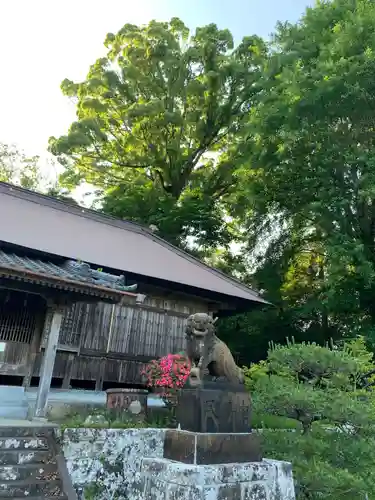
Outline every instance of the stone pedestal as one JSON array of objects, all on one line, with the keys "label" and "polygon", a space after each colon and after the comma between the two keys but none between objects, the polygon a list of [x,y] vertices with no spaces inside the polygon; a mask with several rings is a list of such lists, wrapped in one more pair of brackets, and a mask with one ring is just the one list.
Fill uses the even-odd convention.
[{"label": "stone pedestal", "polygon": [[131,414],[141,420],[143,420],[147,412],[147,402],[148,390],[134,389],[118,388],[120,389],[109,389],[106,391],[107,397],[106,407],[119,417],[125,413]]},{"label": "stone pedestal", "polygon": [[234,433],[196,433],[178,430],[167,430],[165,436],[163,454],[163,458],[187,464],[204,465],[235,463],[257,462],[261,462],[261,455],[260,438],[257,434],[247,433],[242,434]]},{"label": "stone pedestal", "polygon": [[185,388],[180,391],[176,412],[176,419],[181,429],[194,432],[215,433],[248,433],[251,429],[251,399],[250,394],[244,385],[236,385],[225,382],[214,382],[204,381],[203,385],[197,388]]},{"label": "stone pedestal", "polygon": [[142,462],[141,473],[141,499],[146,500],[295,500],[295,496],[291,465],[286,462],[265,460],[253,463],[205,465],[186,464],[166,459],[145,458]]}]

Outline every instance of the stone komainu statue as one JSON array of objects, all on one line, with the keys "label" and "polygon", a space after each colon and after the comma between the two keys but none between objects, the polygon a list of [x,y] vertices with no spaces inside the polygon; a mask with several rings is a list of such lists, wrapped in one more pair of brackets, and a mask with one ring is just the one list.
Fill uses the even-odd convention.
[{"label": "stone komainu statue", "polygon": [[189,316],[185,330],[186,336],[186,353],[192,364],[192,367],[189,380],[190,384],[194,386],[201,384],[204,376],[209,375],[216,378],[221,378],[225,379],[231,383],[244,384],[244,375],[242,370],[236,364],[228,346],[215,335],[214,319],[206,313],[196,313]]}]

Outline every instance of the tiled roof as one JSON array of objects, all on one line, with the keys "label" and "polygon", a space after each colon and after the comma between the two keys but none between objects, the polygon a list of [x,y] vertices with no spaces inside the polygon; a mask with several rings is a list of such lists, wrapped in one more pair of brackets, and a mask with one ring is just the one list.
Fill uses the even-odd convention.
[{"label": "tiled roof", "polygon": [[162,281],[162,287],[166,289],[168,283],[174,283],[187,288],[183,291],[189,294],[201,296],[204,291],[211,293],[205,297],[212,299],[212,292],[232,310],[234,306],[232,300],[248,301],[247,306],[252,307],[255,303],[267,304],[266,300],[258,293],[242,283],[207,265],[165,241],[148,229],[131,222],[117,219],[83,207],[64,203],[53,198],[0,182],[0,210],[7,214],[2,222],[0,237],[2,241],[15,245],[40,251],[49,254],[76,260],[81,259],[94,265],[120,270],[128,273]]},{"label": "tiled roof", "polygon": [[91,269],[89,265],[84,263],[68,260],[62,265],[57,265],[53,263],[5,252],[0,250],[0,275],[12,277],[12,272],[21,273],[21,277],[28,278],[28,281],[43,282],[43,280],[48,279],[61,284],[61,288],[74,288],[74,284],[83,286],[88,289],[96,290],[99,294],[106,291],[110,294],[113,292],[120,294],[125,294],[136,291],[137,285],[125,286],[124,276],[117,276],[105,273],[99,270]]}]

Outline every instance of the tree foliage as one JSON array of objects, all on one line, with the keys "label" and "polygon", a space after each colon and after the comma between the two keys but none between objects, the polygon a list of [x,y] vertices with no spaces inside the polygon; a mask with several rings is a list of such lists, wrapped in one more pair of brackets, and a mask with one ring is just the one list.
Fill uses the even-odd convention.
[{"label": "tree foliage", "polygon": [[77,204],[77,202],[72,196],[70,191],[60,186],[47,170],[52,167],[52,162],[45,162],[43,170],[40,157],[36,155],[32,156],[28,156],[16,147],[5,143],[0,143],[0,181],[15,185],[27,189],[40,192],[68,203]]},{"label": "tree foliage", "polygon": [[362,391],[358,386],[364,374],[373,369],[372,355],[366,350],[363,339],[359,338],[339,348],[332,349],[311,344],[292,344],[270,350],[267,361],[247,371],[247,382],[252,391],[255,411],[259,413],[268,413],[297,420],[301,425],[292,432],[284,431],[263,431],[265,453],[267,457],[292,461],[299,500],[317,500],[321,498],[328,500],[361,499],[372,498],[375,494],[374,468],[375,464],[374,441],[375,420],[374,415],[374,397],[372,393]]},{"label": "tree foliage", "polygon": [[258,89],[256,85],[260,62],[266,49],[264,43],[257,37],[247,37],[234,49],[232,36],[228,30],[220,30],[213,24],[197,29],[193,35],[179,19],[174,18],[168,24],[154,21],[146,26],[125,25],[117,34],[108,34],[105,41],[108,55],[99,59],[91,66],[86,80],[78,84],[65,79],[61,86],[64,94],[74,99],[77,105],[77,118],[66,136],[50,139],[50,150],[64,162],[67,168],[61,181],[67,186],[75,186],[85,181],[101,189],[103,210],[114,215],[157,226],[161,235],[174,242],[183,245],[187,236],[194,236],[202,247],[228,243],[234,237],[223,218],[226,212],[221,200],[232,189],[237,160],[230,152],[235,136],[242,127]]},{"label": "tree foliage", "polygon": [[[375,6],[370,0],[335,0],[318,2],[297,24],[279,24],[270,44],[252,35],[235,47],[230,33],[210,24],[191,33],[178,18],[167,23],[153,22],[146,26],[125,25],[119,32],[105,37],[106,55],[92,65],[85,80],[77,84],[65,79],[61,90],[77,104],[77,118],[64,137],[50,139],[50,149],[66,166],[60,182],[68,192],[84,182],[95,187],[97,207],[107,213],[151,226],[169,241],[186,249],[192,242],[206,261],[262,291],[275,307],[220,321],[219,333],[242,358],[243,363],[263,358],[270,340],[281,342],[292,337],[299,341],[312,339],[321,344],[332,339],[365,334],[370,341],[375,338],[375,280],[375,197],[373,131],[375,24]],[[236,256],[229,250],[232,241],[247,241]]]},{"label": "tree foliage", "polygon": [[267,289],[275,304],[292,316],[290,336],[307,334],[312,340],[317,334],[322,340],[361,332],[372,337],[375,317],[374,301],[375,285],[375,208],[374,118],[372,110],[375,104],[374,80],[372,76],[375,69],[375,4],[368,0],[336,0],[329,2],[319,2],[315,8],[309,9],[299,23],[278,25],[268,57],[264,59],[258,105],[252,108],[243,145],[245,161],[240,174],[241,186],[235,196],[249,235],[247,251],[251,253],[258,247],[257,273],[254,278],[258,288]]},{"label": "tree foliage", "polygon": [[14,146],[3,143],[0,143],[0,181],[5,182],[23,187],[27,189],[36,189],[40,184],[42,175],[41,175],[38,156],[28,156],[23,152],[19,150]]}]

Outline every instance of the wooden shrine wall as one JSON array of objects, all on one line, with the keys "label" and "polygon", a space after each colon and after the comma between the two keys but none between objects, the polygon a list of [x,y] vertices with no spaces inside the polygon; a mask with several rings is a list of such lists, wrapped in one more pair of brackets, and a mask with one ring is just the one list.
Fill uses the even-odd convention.
[{"label": "wooden shrine wall", "polygon": [[[95,382],[95,388],[101,390],[103,382],[112,382],[126,384],[141,384],[140,372],[145,362],[164,355],[182,350],[184,345],[184,329],[187,317],[192,313],[208,311],[205,302],[193,302],[181,300],[168,300],[161,298],[147,297],[144,304],[131,303],[121,306],[102,303],[90,304],[75,304],[66,314],[63,322],[53,376],[63,380],[63,387],[68,388],[71,379]],[[38,355],[34,370],[34,376],[38,376],[39,372],[41,356]]]}]

